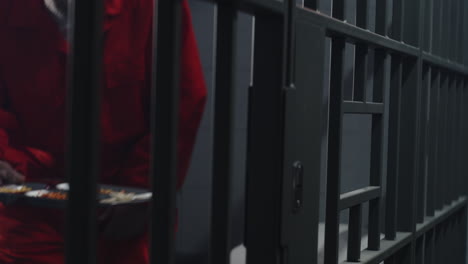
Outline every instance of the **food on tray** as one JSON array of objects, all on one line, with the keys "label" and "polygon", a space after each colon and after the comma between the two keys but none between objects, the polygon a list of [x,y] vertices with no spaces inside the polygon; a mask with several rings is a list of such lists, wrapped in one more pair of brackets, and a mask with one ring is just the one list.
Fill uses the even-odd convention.
[{"label": "food on tray", "polygon": [[111,191],[108,195],[111,197],[106,199],[101,200],[102,203],[116,203],[129,202],[133,200],[134,200],[135,194],[136,193],[127,193],[123,191],[119,192],[115,192]]},{"label": "food on tray", "polygon": [[67,198],[67,193],[59,192],[46,192],[48,193],[44,193],[39,196],[41,198],[51,199],[58,200],[66,200]]},{"label": "food on tray", "polygon": [[[100,194],[109,195],[112,193],[115,193],[116,191],[111,189],[101,188],[100,190]],[[125,190],[122,190],[119,192],[124,193],[125,193]]]},{"label": "food on tray", "polygon": [[32,188],[22,185],[21,186],[15,185],[7,185],[9,186],[4,186],[0,187],[0,193],[24,193],[32,190]]}]

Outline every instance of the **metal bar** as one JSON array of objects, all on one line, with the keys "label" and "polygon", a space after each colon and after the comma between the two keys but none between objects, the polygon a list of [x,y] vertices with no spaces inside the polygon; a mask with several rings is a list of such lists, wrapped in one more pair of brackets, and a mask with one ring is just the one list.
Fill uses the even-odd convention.
[{"label": "metal bar", "polygon": [[304,7],[314,10],[318,10],[319,8],[319,1],[317,0],[304,0]]},{"label": "metal bar", "polygon": [[418,61],[414,59],[403,59],[403,77],[401,97],[401,105],[400,136],[398,190],[398,230],[406,232],[412,232],[414,227],[415,213],[415,191],[416,179],[415,175],[417,163],[416,157],[417,127],[417,104],[418,94],[417,90],[419,80],[418,69]]},{"label": "metal bar", "polygon": [[433,22],[434,20],[432,15],[433,13],[433,1],[435,0],[427,0],[422,2],[425,3],[424,10],[424,21],[422,26],[424,27],[424,34],[423,39],[424,51],[430,52],[432,49],[432,42]]},{"label": "metal bar", "polygon": [[368,29],[368,0],[358,0],[360,1],[356,1],[356,26],[364,29]]},{"label": "metal bar", "polygon": [[280,195],[282,188],[283,166],[283,98],[283,56],[271,56],[271,54],[283,54],[283,30],[271,30],[271,28],[283,28],[283,17],[267,13],[255,17],[254,39],[255,37],[253,68],[253,85],[250,89],[249,106],[247,155],[246,200],[246,226],[245,243],[248,249],[247,258],[247,263],[275,263],[281,254],[280,247],[281,207],[282,199]]},{"label": "metal bar", "polygon": [[428,141],[429,145],[428,168],[427,195],[427,216],[434,216],[434,212],[436,208],[436,200],[437,202],[436,194],[437,194],[436,190],[437,186],[436,181],[437,177],[438,155],[438,138],[439,106],[439,101],[440,71],[436,71],[433,67],[431,74],[430,96],[429,123],[429,139]]},{"label": "metal bar", "polygon": [[338,239],[339,229],[340,180],[341,172],[342,128],[342,123],[343,115],[342,106],[344,83],[343,75],[344,71],[344,59],[345,43],[343,39],[332,39],[331,63],[330,94],[329,132],[328,145],[328,149],[327,170],[328,174],[327,181],[327,195],[325,238],[325,256],[324,254],[325,263],[338,263],[338,251],[339,243]]},{"label": "metal bar", "polygon": [[295,89],[295,68],[295,46],[296,14],[296,0],[285,0],[284,3],[284,53],[283,51],[285,64],[283,65],[284,69],[284,84],[287,89]]},{"label": "metal bar", "polygon": [[97,186],[96,182],[99,177],[99,172],[100,98],[103,49],[102,51],[103,37],[102,29],[103,11],[102,1],[93,1],[89,0],[74,2],[74,18],[73,39],[71,59],[71,78],[67,96],[68,126],[67,151],[66,155],[67,165],[67,177],[70,184],[69,198],[67,208],[66,254],[65,259],[67,264],[97,263],[97,248],[97,216],[96,212],[97,204]]},{"label": "metal bar", "polygon": [[375,32],[380,35],[385,36],[387,35],[387,1],[376,1],[376,15],[375,28]]},{"label": "metal bar", "polygon": [[404,15],[403,0],[393,0],[393,4],[392,25],[390,34],[390,37],[398,41],[402,41],[403,31],[403,17]]},{"label": "metal bar", "polygon": [[438,164],[437,181],[438,190],[437,195],[438,201],[437,199],[436,209],[439,209],[443,207],[445,203],[445,185],[443,180],[446,170],[445,163],[446,151],[446,137],[445,128],[447,121],[447,115],[446,111],[447,107],[446,98],[447,100],[446,93],[448,80],[446,74],[441,75],[441,84],[439,89],[440,93],[440,111],[438,141],[438,157],[440,157],[439,166]]},{"label": "metal bar", "polygon": [[426,65],[424,65],[423,70],[423,81],[421,89],[421,101],[420,114],[419,118],[420,122],[419,132],[420,136],[419,153],[418,152],[419,161],[418,163],[419,167],[417,176],[418,178],[418,186],[419,186],[417,194],[417,215],[416,219],[417,223],[421,223],[424,221],[425,213],[425,206],[426,202],[425,200],[426,196],[427,174],[426,170],[427,160],[426,162],[427,156],[427,116],[428,100],[430,85],[431,73],[430,68]]},{"label": "metal bar", "polygon": [[343,0],[334,0],[332,6],[332,17],[340,20],[344,20],[345,18],[345,1]]},{"label": "metal bar", "polygon": [[152,204],[152,218],[150,251],[151,263],[165,263],[170,264],[174,262],[175,230],[177,166],[177,153],[179,94],[180,57],[181,48],[180,44],[181,36],[181,1],[159,0],[155,6],[155,12],[154,25],[156,41],[152,41],[156,46],[155,63],[153,69],[153,83],[151,99],[151,131],[152,135],[151,152],[151,170],[152,190],[158,197]]},{"label": "metal bar", "polygon": [[419,32],[420,26],[419,28],[420,22],[420,0],[413,0],[411,1],[403,1],[403,10],[404,10],[402,18],[403,18],[403,30],[402,41],[415,47],[419,47]]},{"label": "metal bar", "polygon": [[433,19],[432,36],[432,48],[430,53],[434,55],[440,56],[441,38],[441,15],[440,17],[441,4],[442,0],[433,0],[432,21]]},{"label": "metal bar", "polygon": [[362,205],[358,204],[350,208],[349,215],[348,239],[348,245],[347,243],[348,248],[347,253],[347,261],[352,262],[359,262],[360,258],[361,249],[362,229]]},{"label": "metal bar", "polygon": [[399,160],[398,156],[400,143],[400,106],[402,82],[402,67],[401,58],[396,55],[392,55],[391,60],[391,67],[389,109],[389,126],[387,164],[387,182],[386,205],[385,237],[389,240],[395,239],[397,227],[397,207],[399,168]]},{"label": "metal bar", "polygon": [[440,67],[450,71],[465,75],[467,75],[468,73],[467,68],[459,64],[451,62],[445,59],[443,59],[439,57],[431,55],[425,52],[423,52],[423,60],[428,63],[432,64],[434,66]]},{"label": "metal bar", "polygon": [[[384,138],[384,115],[372,115],[371,145],[370,177],[370,184],[373,186],[381,186],[383,174],[383,165],[382,167],[384,156],[383,150]],[[387,55],[385,51],[380,49],[375,51],[374,68],[374,77],[373,100],[375,102],[385,102],[386,75],[387,70],[386,63]],[[369,202],[368,247],[369,250],[379,250],[381,237],[381,222],[380,211],[381,200],[377,199]]]},{"label": "metal bar", "polygon": [[463,77],[459,77],[458,81],[457,94],[456,96],[457,100],[457,112],[458,112],[456,142],[456,165],[457,185],[458,189],[457,190],[457,198],[464,195],[464,183],[463,176],[464,178],[463,165],[464,160],[463,155],[463,140],[464,142],[463,125],[464,121],[463,114],[463,90],[464,82]]},{"label": "metal bar", "polygon": [[[368,64],[368,49],[367,45],[358,44],[355,48],[354,76],[354,96],[353,101],[357,101],[366,102],[367,88],[367,74],[368,68],[367,70]],[[347,111],[346,106],[343,106],[345,112]],[[367,105],[361,105],[365,107]],[[356,104],[352,105],[355,106]]]},{"label": "metal bar", "polygon": [[213,154],[213,174],[212,197],[211,234],[210,263],[229,263],[231,235],[230,229],[231,225],[231,185],[233,174],[232,160],[233,150],[233,138],[235,103],[235,73],[236,43],[237,11],[234,5],[234,1],[227,1],[225,2],[220,2],[217,7],[216,50],[215,100]]},{"label": "metal bar", "polygon": [[435,262],[434,257],[435,259],[434,251],[436,250],[434,247],[434,240],[435,232],[436,231],[432,230],[426,233],[424,238],[425,240],[424,248],[424,252],[425,256],[424,255],[425,263],[426,264],[435,264]]},{"label": "metal bar", "polygon": [[424,255],[424,238],[418,238],[420,239],[416,239],[415,244],[416,244],[415,249],[415,264],[425,264]]},{"label": "metal bar", "polygon": [[357,190],[346,193],[340,195],[340,202],[339,209],[340,211],[345,209],[350,208],[363,203],[379,198],[381,194],[381,188],[377,186],[368,186],[370,187],[365,187]]},{"label": "metal bar", "polygon": [[377,114],[379,115],[383,114],[384,110],[384,104],[382,103],[365,103],[361,102],[345,101],[342,106],[343,112],[343,113],[350,114]]}]

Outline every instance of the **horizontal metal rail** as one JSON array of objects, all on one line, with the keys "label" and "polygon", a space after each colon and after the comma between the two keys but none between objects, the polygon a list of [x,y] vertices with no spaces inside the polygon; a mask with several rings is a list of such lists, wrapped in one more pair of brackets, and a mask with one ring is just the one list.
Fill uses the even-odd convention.
[{"label": "horizontal metal rail", "polygon": [[379,197],[380,197],[381,193],[381,188],[376,186],[368,186],[370,187],[365,187],[357,190],[346,193],[340,195],[339,209],[342,210],[361,204],[370,201]]}]

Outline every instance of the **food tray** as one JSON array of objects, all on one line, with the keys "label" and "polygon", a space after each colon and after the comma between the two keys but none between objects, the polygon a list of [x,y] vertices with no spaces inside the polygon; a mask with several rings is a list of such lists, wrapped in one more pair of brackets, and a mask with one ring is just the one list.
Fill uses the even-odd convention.
[{"label": "food tray", "polygon": [[[64,209],[67,205],[68,188],[68,184],[64,183],[56,185],[50,185],[39,183],[26,183],[20,186],[14,185],[0,186],[0,202],[6,205],[15,205],[13,204],[27,205],[37,207],[60,208]],[[141,204],[150,202],[152,198],[151,193],[144,189],[111,185],[99,185],[98,201],[98,206],[104,207],[124,205]],[[21,188],[27,188],[28,191],[21,190],[21,192],[17,192],[15,191]],[[4,191],[1,193],[2,187]]]}]

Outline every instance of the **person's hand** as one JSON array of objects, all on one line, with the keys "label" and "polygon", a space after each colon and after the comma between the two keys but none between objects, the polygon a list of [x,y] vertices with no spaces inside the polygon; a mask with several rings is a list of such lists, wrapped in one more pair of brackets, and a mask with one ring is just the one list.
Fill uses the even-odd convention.
[{"label": "person's hand", "polygon": [[0,184],[19,184],[24,183],[25,179],[25,176],[15,170],[9,163],[4,161],[0,161]]}]

